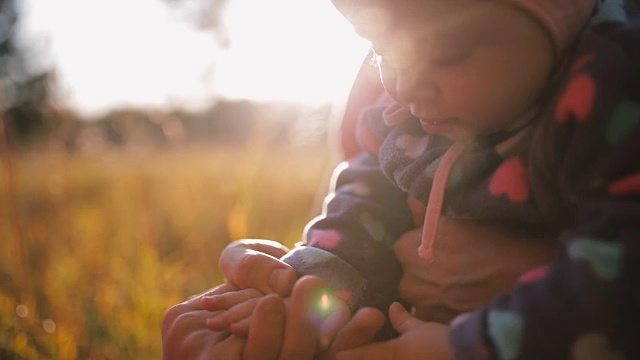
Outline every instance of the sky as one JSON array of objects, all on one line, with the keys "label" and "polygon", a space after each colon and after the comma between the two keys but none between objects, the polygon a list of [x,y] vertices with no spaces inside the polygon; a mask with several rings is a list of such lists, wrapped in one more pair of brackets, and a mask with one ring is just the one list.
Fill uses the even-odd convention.
[{"label": "sky", "polygon": [[19,0],[24,16],[22,41],[42,43],[51,54],[40,61],[55,66],[62,96],[67,105],[84,114],[97,114],[119,106],[148,106],[200,108],[206,106],[216,97],[296,101],[319,103],[344,100],[354,76],[368,49],[366,42],[355,35],[350,26],[337,12],[327,0],[230,0],[223,19],[230,47],[225,49],[214,31],[197,29],[185,13],[160,0]]}]

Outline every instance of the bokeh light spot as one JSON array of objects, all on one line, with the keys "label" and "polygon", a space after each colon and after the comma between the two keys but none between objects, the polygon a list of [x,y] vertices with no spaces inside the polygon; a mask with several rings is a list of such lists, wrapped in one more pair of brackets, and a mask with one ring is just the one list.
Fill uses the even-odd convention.
[{"label": "bokeh light spot", "polygon": [[43,328],[46,332],[51,334],[51,333],[55,332],[56,328],[56,325],[54,321],[50,319],[45,319],[42,324]]},{"label": "bokeh light spot", "polygon": [[28,316],[29,312],[29,310],[27,306],[23,304],[20,304],[16,306],[16,310],[15,310],[17,315],[22,318],[26,318]]}]

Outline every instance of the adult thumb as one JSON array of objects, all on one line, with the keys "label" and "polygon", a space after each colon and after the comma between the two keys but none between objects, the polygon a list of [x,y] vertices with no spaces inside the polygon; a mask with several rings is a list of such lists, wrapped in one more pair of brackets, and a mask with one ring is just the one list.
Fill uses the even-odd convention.
[{"label": "adult thumb", "polygon": [[296,271],[289,265],[278,259],[285,254],[288,249],[277,242],[258,239],[245,239],[236,241],[227,246],[222,252],[219,259],[219,268],[227,280],[242,289],[253,288],[266,294],[274,292],[282,296],[288,296],[297,278]]}]

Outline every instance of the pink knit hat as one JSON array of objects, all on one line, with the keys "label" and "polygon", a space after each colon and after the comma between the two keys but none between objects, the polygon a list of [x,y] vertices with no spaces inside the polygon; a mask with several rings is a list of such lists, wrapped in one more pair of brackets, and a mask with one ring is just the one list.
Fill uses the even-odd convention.
[{"label": "pink knit hat", "polygon": [[596,0],[505,0],[523,9],[536,18],[548,31],[554,43],[557,54],[561,55],[581,31],[592,14],[595,8]]}]

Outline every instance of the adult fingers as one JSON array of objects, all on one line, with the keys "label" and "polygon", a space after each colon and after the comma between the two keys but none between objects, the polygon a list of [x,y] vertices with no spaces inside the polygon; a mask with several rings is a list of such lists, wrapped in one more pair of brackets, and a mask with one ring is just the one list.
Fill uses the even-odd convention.
[{"label": "adult fingers", "polygon": [[261,292],[255,289],[245,289],[238,291],[230,292],[222,294],[210,295],[201,297],[201,304],[204,309],[211,311],[222,310],[226,310],[250,299],[259,297],[263,295]]},{"label": "adult fingers", "polygon": [[253,317],[253,314],[252,317],[246,318],[241,320],[234,323],[229,326],[229,331],[235,335],[238,336],[243,337],[247,337],[249,333],[251,321]]},{"label": "adult fingers", "polygon": [[296,282],[292,292],[286,321],[284,341],[280,355],[279,360],[300,360],[313,359],[317,346],[318,330],[316,326],[319,325],[319,317],[315,312],[315,305],[317,304],[326,285],[320,278],[313,276],[304,276]]},{"label": "adult fingers", "polygon": [[216,316],[207,320],[206,324],[208,328],[214,331],[227,330],[231,324],[251,316],[260,298],[252,298],[229,309],[220,313]]},{"label": "adult fingers", "polygon": [[231,335],[219,342],[212,342],[208,343],[206,348],[199,355],[196,359],[230,360],[242,360],[243,349],[246,343],[245,339]]},{"label": "adult fingers", "polygon": [[199,301],[187,301],[173,306],[166,312],[161,325],[161,331],[163,340],[175,337],[180,337],[193,329],[206,328],[206,320],[219,314],[200,309],[199,305]]},{"label": "adult fingers", "polygon": [[376,335],[384,325],[385,317],[382,312],[374,308],[362,308],[352,318],[339,332],[329,351],[330,354],[334,354],[340,351],[346,350],[358,347],[373,341]]},{"label": "adult fingers", "polygon": [[396,352],[397,343],[393,340],[370,344],[354,349],[338,353],[335,360],[388,360],[397,359]]},{"label": "adult fingers", "polygon": [[174,324],[176,320],[180,315],[194,309],[186,303],[181,303],[173,306],[166,311],[162,321],[161,328],[163,339]]},{"label": "adult fingers", "polygon": [[219,266],[221,271],[227,279],[241,288],[254,288],[264,293],[276,293],[282,296],[288,296],[297,277],[295,270],[285,263],[278,259],[285,254],[288,249],[277,242],[265,240],[239,240],[228,245],[223,251],[219,260]]},{"label": "adult fingers", "polygon": [[[223,294],[227,292],[232,292],[238,290],[234,285],[226,283],[208,290],[200,295],[193,296],[189,299],[181,303],[172,306],[166,311],[162,321],[161,328],[163,339],[166,333],[168,333],[170,329],[185,323],[184,321],[177,321],[180,316],[189,313],[189,316],[193,316],[193,311],[205,310],[201,303],[203,297]],[[202,314],[202,318],[208,318],[209,316],[205,314]],[[202,320],[200,325],[204,325],[205,320]],[[194,322],[188,320],[186,323],[190,324]]]},{"label": "adult fingers", "polygon": [[[389,341],[370,344],[366,345],[350,350],[338,353],[336,357],[337,360],[375,360],[394,359],[398,357],[398,341],[395,339]],[[419,324],[419,320],[411,316],[400,303],[394,302],[390,307],[389,312],[390,320],[394,328],[401,334],[408,332],[413,325]]]},{"label": "adult fingers", "polygon": [[321,291],[317,302],[314,307],[319,318],[320,323],[317,327],[319,333],[317,351],[323,352],[327,350],[334,340],[338,332],[348,323],[351,318],[351,311],[349,307],[344,301],[327,291]]},{"label": "adult fingers", "polygon": [[229,334],[224,332],[212,332],[206,328],[206,320],[218,314],[204,310],[201,305],[201,298],[205,295],[211,295],[220,294],[230,291],[236,291],[238,288],[230,284],[223,284],[173,306],[166,311],[162,321],[161,328],[163,352],[164,359],[192,359],[205,350],[205,345],[210,342],[216,344],[224,339]]},{"label": "adult fingers", "polygon": [[208,342],[218,343],[225,339],[229,334],[228,332],[213,332],[205,328],[205,322],[214,314],[204,310],[189,310],[175,317],[171,323],[163,324],[162,335],[163,355],[165,359],[190,359],[197,358],[199,354],[203,351]]},{"label": "adult fingers", "polygon": [[276,360],[278,356],[282,344],[286,318],[286,311],[284,301],[278,295],[268,295],[260,300],[250,320],[248,339],[244,351],[243,360]]},{"label": "adult fingers", "polygon": [[167,322],[171,322],[178,316],[186,311],[195,310],[205,310],[201,303],[201,302],[204,297],[217,295],[240,290],[235,285],[228,283],[224,283],[199,294],[190,296],[188,299],[178,304],[174,305],[166,311],[164,318]]}]

